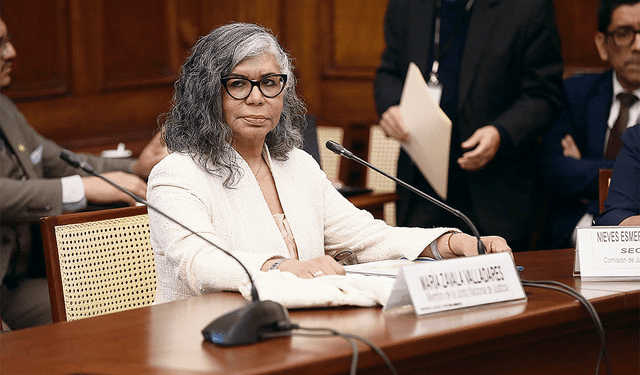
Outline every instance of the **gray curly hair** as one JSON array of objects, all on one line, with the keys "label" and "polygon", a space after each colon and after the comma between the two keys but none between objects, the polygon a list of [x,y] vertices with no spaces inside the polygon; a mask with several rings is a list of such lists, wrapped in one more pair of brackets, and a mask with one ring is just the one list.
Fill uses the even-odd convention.
[{"label": "gray curly hair", "polygon": [[175,92],[170,110],[159,117],[159,122],[163,129],[163,138],[169,150],[190,155],[199,166],[211,174],[225,178],[224,187],[231,188],[241,176],[240,168],[230,145],[233,135],[231,129],[223,119],[221,94],[223,89],[221,78],[229,75],[237,64],[246,59],[266,53],[272,54],[276,59],[281,72],[287,75],[287,82],[283,94],[283,107],[280,119],[276,127],[267,134],[265,141],[272,157],[278,160],[287,160],[289,152],[296,147],[301,147],[303,139],[301,129],[304,125],[305,106],[297,96],[295,89],[296,81],[289,55],[281,46],[271,31],[255,24],[241,23],[231,23],[212,30],[208,35],[201,37],[191,51],[181,70],[181,74],[175,85]]}]

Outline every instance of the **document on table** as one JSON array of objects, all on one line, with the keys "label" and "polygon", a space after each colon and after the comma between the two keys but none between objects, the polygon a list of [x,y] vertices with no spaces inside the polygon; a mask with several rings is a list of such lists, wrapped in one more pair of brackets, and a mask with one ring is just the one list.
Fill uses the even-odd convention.
[{"label": "document on table", "polygon": [[434,261],[434,259],[424,257],[426,258],[418,258],[417,260],[413,261],[406,259],[401,259],[378,261],[345,266],[344,267],[347,274],[359,274],[369,276],[379,276],[395,278],[400,269],[404,266],[411,265],[425,261]]},{"label": "document on table", "polygon": [[428,86],[423,77],[418,67],[412,62],[409,66],[400,103],[400,111],[409,132],[409,140],[402,143],[402,147],[408,154],[439,196],[443,199],[447,200],[448,172],[452,123],[430,95]]}]

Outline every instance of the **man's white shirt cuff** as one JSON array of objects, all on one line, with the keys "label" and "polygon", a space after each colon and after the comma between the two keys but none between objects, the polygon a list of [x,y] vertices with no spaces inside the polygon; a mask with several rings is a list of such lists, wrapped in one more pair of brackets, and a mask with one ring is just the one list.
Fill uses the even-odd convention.
[{"label": "man's white shirt cuff", "polygon": [[87,203],[84,186],[82,179],[79,175],[74,175],[72,176],[64,177],[61,179],[62,189],[62,194],[63,212],[72,212],[81,210],[87,208]]}]

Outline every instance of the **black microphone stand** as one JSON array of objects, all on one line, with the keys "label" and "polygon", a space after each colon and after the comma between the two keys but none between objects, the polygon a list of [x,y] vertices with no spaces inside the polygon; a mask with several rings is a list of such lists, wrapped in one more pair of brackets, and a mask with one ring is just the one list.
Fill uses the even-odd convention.
[{"label": "black microphone stand", "polygon": [[478,254],[486,254],[484,245],[481,240],[481,237],[477,229],[471,220],[461,212],[436,199],[399,179],[383,171],[357,156],[335,141],[330,140],[326,142],[326,147],[334,153],[355,161],[367,167],[372,169],[414,193],[460,218],[469,226],[477,240]]},{"label": "black microphone stand", "polygon": [[76,155],[68,151],[62,151],[59,157],[74,167],[80,168],[91,175],[99,178],[123,192],[139,203],[144,205],[223,252],[237,262],[248,276],[251,286],[252,303],[219,317],[202,330],[204,338],[217,344],[227,346],[250,344],[266,338],[265,334],[280,331],[291,330],[292,324],[289,320],[287,308],[273,301],[261,301],[253,279],[244,264],[237,259],[234,255],[188,227],[159,209],[151,205],[143,198],[131,192],[105,177],[95,172],[92,166]]}]

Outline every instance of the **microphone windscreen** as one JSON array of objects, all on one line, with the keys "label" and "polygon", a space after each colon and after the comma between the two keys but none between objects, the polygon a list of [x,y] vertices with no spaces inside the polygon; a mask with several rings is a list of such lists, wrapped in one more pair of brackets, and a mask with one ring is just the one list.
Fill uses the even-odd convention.
[{"label": "microphone windscreen", "polygon": [[90,174],[95,174],[93,167],[90,165],[77,155],[67,150],[62,150],[59,157],[68,163],[75,168],[79,168]]},{"label": "microphone windscreen", "polygon": [[325,145],[328,149],[336,154],[341,154],[344,147],[336,142],[331,140],[328,140]]},{"label": "microphone windscreen", "polygon": [[72,166],[76,168],[80,167],[80,165],[82,161],[78,156],[74,154],[69,151],[64,150],[60,152],[60,158],[62,159]]}]

